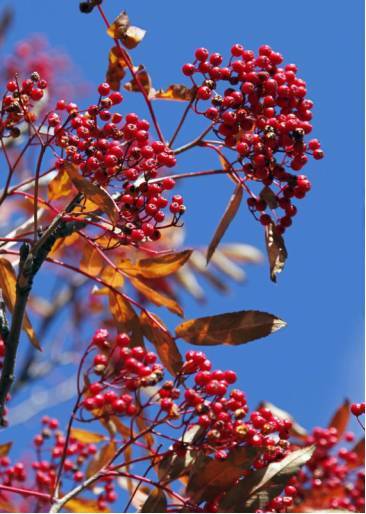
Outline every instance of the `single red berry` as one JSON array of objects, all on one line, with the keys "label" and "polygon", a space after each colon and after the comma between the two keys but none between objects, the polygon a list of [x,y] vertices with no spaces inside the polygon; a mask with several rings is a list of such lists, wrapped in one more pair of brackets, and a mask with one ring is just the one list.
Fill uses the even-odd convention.
[{"label": "single red berry", "polygon": [[101,83],[98,87],[98,91],[101,96],[105,96],[109,94],[110,90],[110,85],[107,83]]},{"label": "single red berry", "polygon": [[195,57],[200,61],[204,61],[208,58],[209,54],[208,50],[206,48],[200,47],[202,48],[198,48],[195,52]]}]

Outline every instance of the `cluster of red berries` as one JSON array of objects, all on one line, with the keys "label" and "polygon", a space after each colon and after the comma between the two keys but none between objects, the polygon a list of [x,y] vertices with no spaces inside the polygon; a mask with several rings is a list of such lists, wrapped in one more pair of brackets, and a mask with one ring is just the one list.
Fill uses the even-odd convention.
[{"label": "cluster of red berries", "polygon": [[[316,427],[307,439],[305,444],[315,444],[316,449],[311,459],[297,475],[291,479],[291,483],[296,489],[297,498],[299,502],[306,496],[306,491],[311,490],[317,492],[319,497],[328,498],[328,504],[325,508],[345,510],[353,512],[364,512],[364,471],[360,469],[360,458],[352,448],[339,447],[340,438],[336,427],[325,428]],[[352,432],[346,432],[342,439],[347,444],[354,444],[355,436]]]},{"label": "cluster of red berries", "polygon": [[[181,195],[175,195],[170,201],[162,194],[175,186],[174,179],[167,178],[155,183],[149,182],[158,176],[159,170],[164,167],[173,167],[177,162],[171,150],[160,140],[151,140],[149,132],[150,125],[148,121],[140,118],[134,113],[129,113],[125,116],[110,109],[122,102],[123,98],[120,92],[112,91],[108,83],[101,83],[98,88],[100,96],[98,103],[90,106],[84,111],[80,111],[77,105],[60,100],[57,104],[56,110],[50,113],[47,120],[49,129],[53,131],[56,144],[62,151],[62,157],[57,160],[56,167],[61,167],[66,161],[78,166],[85,177],[102,186],[107,186],[118,193],[116,201],[120,209],[120,221],[118,225],[124,235],[122,244],[135,243],[146,239],[157,240],[160,236],[160,229],[177,224],[185,209]],[[173,218],[168,222],[164,210],[168,206]]]},{"label": "cluster of red berries", "polygon": [[[317,139],[306,142],[304,138],[312,132],[311,122],[313,102],[306,98],[307,91],[305,81],[297,76],[297,66],[293,64],[282,65],[283,57],[266,45],[260,46],[258,55],[239,44],[234,44],[231,49],[231,57],[227,65],[223,65],[223,57],[218,53],[210,53],[206,48],[198,48],[195,53],[195,61],[183,65],[183,73],[191,78],[196,90],[196,99],[192,107],[196,113],[203,115],[212,121],[214,132],[221,142],[222,147],[235,152],[235,157],[226,157],[231,164],[233,172],[244,174],[243,178],[244,182],[259,182],[268,187],[273,185],[276,190],[271,197],[271,201],[250,191],[248,206],[264,226],[274,221],[280,234],[290,226],[298,209],[290,202],[294,198],[302,199],[312,186],[305,175],[296,176],[292,171],[300,171],[308,161],[308,153],[315,159],[323,159],[323,152]],[[222,93],[218,91],[220,83],[227,87]],[[278,207],[284,211],[280,217],[274,210]],[[204,108],[200,105],[210,101],[210,106]]]},{"label": "cluster of red berries", "polygon": [[41,78],[38,72],[32,72],[28,78],[20,82],[16,79],[9,80],[6,86],[7,92],[3,97],[1,107],[0,131],[1,137],[8,137],[17,138],[21,133],[21,123],[33,123],[37,118],[39,110],[37,106],[44,96],[48,85],[47,81]]},{"label": "cluster of red berries", "polygon": [[82,407],[96,416],[103,416],[107,417],[113,414],[120,416],[134,416],[140,411],[134,399],[133,392],[143,387],[154,385],[161,381],[163,376],[163,369],[161,365],[156,363],[157,359],[156,355],[141,346],[130,347],[131,341],[128,335],[124,333],[118,334],[113,343],[109,342],[110,337],[108,331],[104,329],[98,329],[94,335],[92,342],[92,348],[96,348],[98,352],[94,355],[91,371],[100,377],[99,381],[91,382],[85,392],[85,397],[82,403]]},{"label": "cluster of red berries", "polygon": [[[5,83],[15,77],[21,80],[27,77],[33,72],[37,72],[48,83],[47,94],[47,102],[59,97],[73,98],[84,91],[85,87],[81,80],[77,80],[72,83],[69,79],[69,75],[71,70],[76,73],[68,56],[55,49],[51,48],[46,39],[42,36],[36,35],[21,41],[17,44],[12,54],[4,59],[1,73],[1,77]],[[46,106],[41,111],[45,112]]]}]

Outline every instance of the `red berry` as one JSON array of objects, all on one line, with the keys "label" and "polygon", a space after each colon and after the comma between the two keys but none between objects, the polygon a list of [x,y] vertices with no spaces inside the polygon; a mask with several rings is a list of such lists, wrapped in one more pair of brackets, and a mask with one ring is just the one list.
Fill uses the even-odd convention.
[{"label": "red berry", "polygon": [[101,96],[105,96],[109,94],[110,90],[110,85],[107,83],[101,83],[98,87],[98,91]]}]

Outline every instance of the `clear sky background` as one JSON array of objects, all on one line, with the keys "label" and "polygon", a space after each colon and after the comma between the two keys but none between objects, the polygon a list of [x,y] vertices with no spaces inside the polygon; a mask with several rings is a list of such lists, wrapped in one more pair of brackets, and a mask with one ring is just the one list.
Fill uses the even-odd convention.
[{"label": "clear sky background", "polygon": [[[364,285],[363,80],[363,3],[359,0],[343,2],[309,0],[304,4],[290,0],[251,2],[246,0],[177,2],[137,0],[105,0],[106,11],[111,20],[123,9],[127,10],[133,23],[147,29],[146,39],[133,54],[136,63],[145,63],[156,87],[166,87],[171,83],[184,81],[180,71],[182,64],[191,60],[196,47],[203,46],[228,55],[232,43],[239,42],[254,51],[265,42],[284,55],[286,62],[298,63],[300,76],[308,82],[309,97],[314,101],[314,136],[321,140],[327,157],[322,161],[310,161],[305,171],[314,185],[306,200],[298,202],[299,213],[286,236],[289,259],[285,270],[279,277],[277,285],[270,282],[267,264],[248,268],[248,281],[243,285],[234,285],[228,297],[212,292],[209,303],[202,308],[186,298],[185,313],[187,318],[243,309],[263,310],[277,315],[288,322],[288,327],[268,338],[239,347],[214,347],[208,352],[215,365],[222,368],[232,367],[240,375],[239,385],[247,394],[252,407],[264,398],[289,411],[306,427],[325,424],[336,407],[347,397],[360,402],[363,397]],[[45,33],[52,44],[70,55],[87,81],[95,85],[103,80],[111,41],[97,13],[83,15],[78,12],[78,0],[11,0],[17,16],[7,46],[31,33]],[[182,189],[188,209],[186,217],[187,246],[207,244],[230,196],[232,184],[222,176],[186,182]],[[263,231],[243,205],[224,240],[249,243],[265,251]],[[218,164],[211,155],[196,152],[178,161],[177,171],[207,169]],[[170,135],[183,106],[160,102],[157,107],[164,130]],[[125,94],[125,109],[146,112],[139,96]],[[53,412],[65,420],[70,406],[66,405]],[[194,121],[188,125],[192,135],[199,133]],[[29,423],[30,430],[37,430],[36,419]],[[21,433],[19,427],[13,429],[15,437]]]}]

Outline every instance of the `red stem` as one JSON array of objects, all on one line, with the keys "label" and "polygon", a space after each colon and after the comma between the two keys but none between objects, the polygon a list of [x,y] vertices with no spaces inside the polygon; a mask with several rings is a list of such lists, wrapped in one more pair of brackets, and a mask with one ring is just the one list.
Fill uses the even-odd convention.
[{"label": "red stem", "polygon": [[52,498],[51,495],[37,491],[34,491],[17,487],[8,486],[0,484],[0,490],[2,490],[14,493],[23,495],[24,496],[33,496],[48,502],[51,502]]}]

